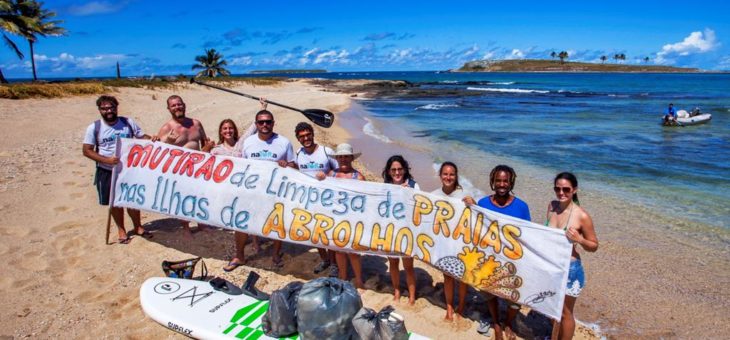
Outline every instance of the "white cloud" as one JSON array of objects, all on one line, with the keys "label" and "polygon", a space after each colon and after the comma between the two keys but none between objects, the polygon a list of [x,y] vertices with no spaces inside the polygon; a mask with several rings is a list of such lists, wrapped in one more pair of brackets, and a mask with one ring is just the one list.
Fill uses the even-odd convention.
[{"label": "white cloud", "polygon": [[114,3],[106,1],[92,1],[85,4],[77,5],[73,5],[68,8],[68,12],[73,15],[80,16],[86,16],[90,15],[110,13],[115,12],[121,9],[127,5],[127,1],[125,1]]},{"label": "white cloud", "polygon": [[721,70],[730,70],[730,55],[725,55],[727,56],[722,57],[719,63],[715,68]]},{"label": "white cloud", "polygon": [[671,44],[667,44],[663,46],[661,51],[657,53],[657,56],[655,62],[660,64],[673,63],[676,57],[685,56],[709,52],[719,46],[719,42],[716,41],[716,36],[714,31],[708,28],[703,31],[705,32],[696,31],[689,34],[683,41]]},{"label": "white cloud", "polygon": [[507,55],[506,55],[504,59],[523,59],[525,56],[524,52],[518,49],[514,49]]},{"label": "white cloud", "polygon": [[247,66],[252,64],[253,60],[251,56],[245,56],[241,57],[233,58],[228,61],[228,65],[233,66]]}]

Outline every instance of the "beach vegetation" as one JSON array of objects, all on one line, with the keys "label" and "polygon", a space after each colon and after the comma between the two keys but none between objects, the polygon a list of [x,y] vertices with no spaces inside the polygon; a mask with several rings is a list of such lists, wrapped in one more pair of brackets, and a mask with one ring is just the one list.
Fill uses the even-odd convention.
[{"label": "beach vegetation", "polygon": [[647,63],[651,60],[650,59],[648,56],[646,57],[642,60],[646,63]]},{"label": "beach vegetation", "polygon": [[700,72],[700,70],[695,68],[684,68],[660,65],[632,64],[617,64],[611,63],[607,64],[586,62],[570,62],[566,61],[561,64],[557,64],[553,61],[548,59],[514,59],[512,60],[478,60],[466,62],[462,67],[453,71],[460,72],[636,72],[659,73],[691,73]]},{"label": "beach vegetation", "polygon": [[605,63],[606,60],[608,59],[607,56],[603,55],[600,58],[602,64]]},{"label": "beach vegetation", "polygon": [[212,78],[219,76],[229,76],[230,72],[224,67],[228,63],[223,59],[223,55],[214,49],[206,49],[204,55],[200,55],[195,57],[196,64],[192,65],[192,70],[202,69],[196,75],[196,77],[202,77],[204,76]]},{"label": "beach vegetation", "polygon": [[557,58],[558,54],[554,51],[553,50],[550,54],[550,57],[553,59]]},{"label": "beach vegetation", "polygon": [[102,94],[109,91],[101,82],[73,82],[71,83],[24,83],[6,84],[0,85],[0,98],[7,99],[53,98],[67,97],[81,95]]},{"label": "beach vegetation", "polygon": [[[47,83],[33,82],[0,84],[0,99],[57,98],[84,95],[102,94],[112,92],[117,88],[127,87],[132,88],[142,88],[150,90],[159,89],[177,89],[186,87],[189,83],[189,76],[181,75],[168,77],[146,78],[138,78],[134,79],[128,78],[96,80],[80,80]],[[234,86],[241,83],[256,86],[276,86],[282,83],[287,78],[267,77],[218,77],[208,80],[212,82],[220,83],[224,86]]]}]

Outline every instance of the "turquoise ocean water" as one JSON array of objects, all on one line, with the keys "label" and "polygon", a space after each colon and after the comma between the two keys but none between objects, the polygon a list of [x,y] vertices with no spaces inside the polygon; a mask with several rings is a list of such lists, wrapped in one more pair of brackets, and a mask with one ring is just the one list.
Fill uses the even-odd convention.
[{"label": "turquoise ocean water", "polygon": [[[361,102],[369,114],[383,125],[402,127],[411,144],[425,138],[432,145],[458,144],[459,147],[517,160],[521,162],[557,172],[567,170],[575,172],[581,180],[588,180],[617,195],[668,214],[730,229],[730,74],[635,74],[495,73],[379,72],[303,74],[307,77],[388,79],[406,80],[436,91],[462,90],[451,96],[432,96],[380,99]],[[712,114],[712,122],[702,125],[670,128],[661,126],[660,118],[670,101],[678,109],[690,110],[695,107]]]}]

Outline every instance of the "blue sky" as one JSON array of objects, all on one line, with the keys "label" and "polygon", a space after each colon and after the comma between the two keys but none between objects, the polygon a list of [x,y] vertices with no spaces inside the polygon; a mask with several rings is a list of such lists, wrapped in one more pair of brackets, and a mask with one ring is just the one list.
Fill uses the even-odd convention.
[{"label": "blue sky", "polygon": [[[80,1],[54,0],[45,2],[45,7],[57,12],[69,34],[64,37],[43,38],[34,46],[39,78],[66,77],[114,76],[116,62],[120,63],[124,75],[158,75],[193,74],[191,68],[195,56],[203,54],[205,48],[214,48],[223,54],[233,74],[266,69],[313,68],[337,71],[442,70],[459,67],[468,60],[492,59],[548,58],[551,51],[568,51],[571,61],[600,62],[599,57],[623,53],[628,57],[625,63],[643,63],[642,58],[651,57],[650,64],[696,67],[709,70],[730,70],[730,5],[723,1],[518,1],[505,2],[485,1],[260,1],[256,2],[146,1]],[[28,44],[15,36],[15,40],[26,54],[26,60],[19,60],[6,46],[0,47],[0,67],[7,78],[31,78]]]}]

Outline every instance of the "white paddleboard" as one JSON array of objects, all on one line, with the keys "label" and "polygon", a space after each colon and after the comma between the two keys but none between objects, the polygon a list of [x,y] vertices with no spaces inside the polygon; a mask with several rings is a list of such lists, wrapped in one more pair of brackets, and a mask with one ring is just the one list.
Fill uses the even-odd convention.
[{"label": "white paddleboard", "polygon": [[[275,339],[265,335],[261,326],[261,319],[268,308],[269,302],[255,299],[246,295],[232,295],[214,289],[209,282],[194,280],[160,277],[147,279],[140,288],[140,303],[145,313],[154,320],[169,329],[197,339]],[[419,340],[428,338],[411,333],[408,340]],[[281,339],[299,339],[298,335]]]}]

